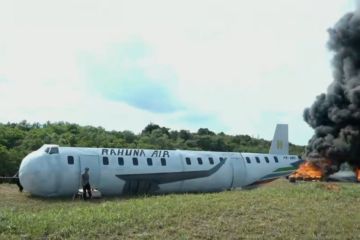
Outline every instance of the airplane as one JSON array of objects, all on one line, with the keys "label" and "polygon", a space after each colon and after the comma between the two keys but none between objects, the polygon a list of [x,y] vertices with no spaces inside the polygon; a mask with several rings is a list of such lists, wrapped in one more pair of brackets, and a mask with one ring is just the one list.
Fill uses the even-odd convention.
[{"label": "airplane", "polygon": [[341,170],[337,172],[328,176],[326,179],[326,181],[347,182],[351,182],[354,183],[358,182],[357,177],[354,171],[346,170]]},{"label": "airplane", "polygon": [[180,193],[197,192],[214,192],[249,187],[274,180],[280,177],[290,175],[304,161],[298,156],[288,154],[288,124],[278,124],[268,154],[239,152],[223,152],[201,151],[177,150],[106,148],[62,147],[56,145],[46,144],[39,149],[29,154],[22,160],[19,171],[19,180],[24,189],[32,195],[44,197],[54,197],[73,196],[79,191],[81,175],[85,168],[89,168],[90,180],[91,187],[98,190],[102,196],[114,196],[144,194]]},{"label": "airplane", "polygon": [[358,183],[357,175],[352,167],[347,163],[344,163],[340,165],[340,170],[327,176],[326,181],[348,182]]}]

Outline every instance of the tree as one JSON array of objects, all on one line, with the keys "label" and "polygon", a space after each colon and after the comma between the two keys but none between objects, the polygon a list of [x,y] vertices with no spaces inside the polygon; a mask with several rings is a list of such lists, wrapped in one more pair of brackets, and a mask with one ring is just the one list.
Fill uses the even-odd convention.
[{"label": "tree", "polygon": [[153,130],[159,129],[160,127],[159,125],[151,123],[150,123],[143,129],[142,134],[151,134]]},{"label": "tree", "polygon": [[211,131],[207,128],[199,128],[198,132],[196,132],[200,135],[215,135],[215,133]]}]

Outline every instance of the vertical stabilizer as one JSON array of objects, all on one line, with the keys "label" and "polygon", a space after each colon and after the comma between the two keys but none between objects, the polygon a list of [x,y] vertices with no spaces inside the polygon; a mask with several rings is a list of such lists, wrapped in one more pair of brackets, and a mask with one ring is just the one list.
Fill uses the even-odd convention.
[{"label": "vertical stabilizer", "polygon": [[277,124],[275,132],[271,145],[269,152],[269,154],[273,154],[286,155],[289,153],[288,134],[288,125],[286,124]]}]

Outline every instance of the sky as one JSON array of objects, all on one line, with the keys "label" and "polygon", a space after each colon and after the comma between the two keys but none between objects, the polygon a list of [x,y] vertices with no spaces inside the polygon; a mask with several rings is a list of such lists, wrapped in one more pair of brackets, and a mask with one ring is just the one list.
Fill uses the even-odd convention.
[{"label": "sky", "polygon": [[109,0],[105,1],[85,0],[40,1],[0,0],[0,123],[25,121],[29,122],[64,121],[84,125],[101,126],[108,130],[130,130],[137,134],[150,122],[176,130],[184,129],[194,131],[200,128],[207,128],[217,133],[222,132],[233,135],[240,134],[271,140],[277,123],[289,123],[289,141],[296,144],[306,145],[313,133],[302,117],[304,109],[311,106],[317,95],[326,91],[332,80],[331,53],[326,46],[328,38],[327,29],[333,26],[341,16],[355,8],[355,1],[333,0],[275,0],[271,1],[213,0],[180,1],[158,0],[147,1],[133,0]]}]

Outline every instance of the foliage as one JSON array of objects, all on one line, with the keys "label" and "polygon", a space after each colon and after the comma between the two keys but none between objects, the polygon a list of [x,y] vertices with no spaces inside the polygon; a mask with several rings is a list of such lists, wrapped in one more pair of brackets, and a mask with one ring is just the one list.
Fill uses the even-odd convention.
[{"label": "foliage", "polygon": [[[240,135],[232,136],[222,133],[216,134],[206,128],[201,128],[195,133],[185,130],[177,131],[151,123],[147,125],[139,135],[127,130],[123,131],[106,131],[103,127],[81,126],[73,123],[61,122],[54,123],[48,122],[44,124],[36,123],[31,124],[25,121],[18,123],[14,123],[0,124],[0,176],[11,176],[15,174],[22,159],[30,152],[39,148],[44,144],[56,144],[64,146],[99,147],[134,148],[163,149],[175,149],[217,151],[254,152],[267,152],[270,146],[270,142],[263,139],[256,139],[246,135]],[[290,144],[290,153],[301,155],[303,151],[304,147]]]}]

